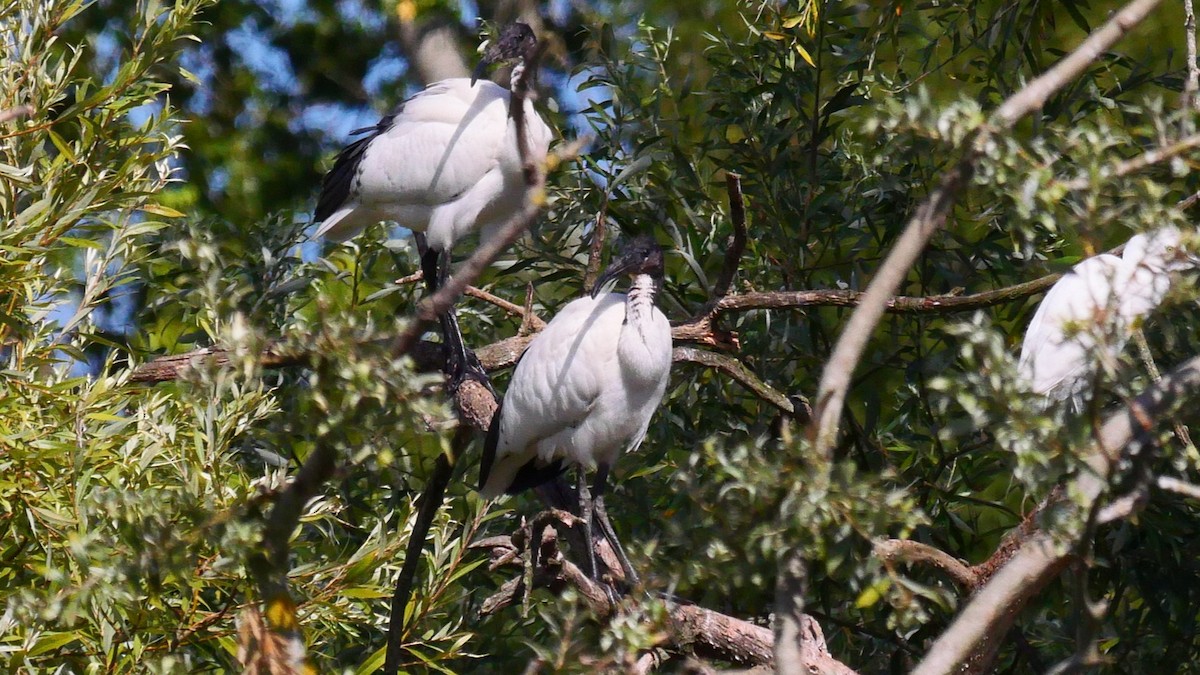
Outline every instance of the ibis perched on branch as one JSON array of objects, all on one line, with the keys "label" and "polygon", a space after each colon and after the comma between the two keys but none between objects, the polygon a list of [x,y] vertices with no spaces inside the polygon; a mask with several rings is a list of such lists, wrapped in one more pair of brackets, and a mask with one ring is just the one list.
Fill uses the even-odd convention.
[{"label": "ibis perched on branch", "polygon": [[[537,41],[530,27],[520,22],[507,26],[485,53],[472,78],[453,78],[436,82],[404,102],[373,126],[353,132],[369,134],[343,149],[324,178],[314,220],[321,223],[316,235],[342,242],[379,221],[393,221],[425,237],[418,237],[424,278],[431,293],[439,287],[449,273],[449,253],[455,242],[480,229],[484,238],[521,210],[527,193],[519,139],[524,136],[528,161],[543,161],[553,133],[527,99],[481,77],[491,65],[515,62],[511,77],[513,91],[522,92],[535,76]],[[477,369],[479,364],[467,354],[452,310],[440,319],[447,347],[447,368],[457,383],[468,368]]]},{"label": "ibis perched on branch", "polygon": [[1101,254],[1080,262],[1051,288],[1038,307],[1024,338],[1018,367],[1021,375],[1035,392],[1054,400],[1070,401],[1074,412],[1081,412],[1096,377],[1106,362],[1110,365],[1121,352],[1140,321],[1158,307],[1169,292],[1174,274],[1196,267],[1198,259],[1182,250],[1182,232],[1174,227],[1164,227],[1131,237],[1121,256]]},{"label": "ibis perched on branch", "polygon": [[[592,577],[598,578],[592,535],[593,517],[619,557],[627,579],[635,583],[637,578],[607,519],[603,499],[608,474],[620,453],[637,449],[645,436],[651,418],[661,401],[667,386],[672,355],[670,324],[653,302],[663,280],[663,252],[649,237],[640,237],[629,242],[594,286],[590,295],[571,302],[535,337],[517,365],[500,409],[495,413],[487,438],[481,469],[479,491],[485,499],[519,492],[555,478],[570,465],[577,467],[580,504]],[[628,293],[601,293],[605,285],[625,274],[633,279]],[[595,481],[589,491],[584,469],[596,468]]]}]

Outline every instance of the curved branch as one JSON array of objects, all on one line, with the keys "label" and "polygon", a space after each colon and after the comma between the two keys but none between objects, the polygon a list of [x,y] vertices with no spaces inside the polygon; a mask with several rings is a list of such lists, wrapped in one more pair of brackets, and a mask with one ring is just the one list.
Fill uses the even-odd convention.
[{"label": "curved branch", "polygon": [[[961,157],[918,208],[866,290],[861,302],[842,331],[823,373],[816,398],[815,420],[808,431],[813,453],[820,463],[830,461],[852,375],[875,329],[883,315],[889,298],[896,292],[936,231],[943,225],[961,192],[973,176],[976,161],[994,135],[1010,128],[1027,115],[1041,108],[1050,96],[1076,78],[1105,51],[1148,15],[1161,0],[1132,0],[1053,67],[1004,101],[987,123],[980,126],[964,139]],[[803,601],[794,593],[787,592],[796,584],[792,577],[802,563],[792,554],[785,555],[778,582],[777,634],[793,634],[798,631]],[[778,657],[784,674],[801,673],[804,666],[800,659],[785,659],[782,651]]]},{"label": "curved branch", "polygon": [[[1066,566],[1075,542],[1086,536],[1091,528],[1077,528],[1072,532],[1038,530],[1022,542],[1016,552],[976,594],[951,625],[936,641],[914,673],[920,675],[950,674],[970,658],[977,662],[972,666],[986,667],[999,643],[1024,605]],[[1048,513],[1042,522],[1076,523],[1098,507],[1118,466],[1124,448],[1181,404],[1195,399],[1200,388],[1200,355],[1191,359],[1110,416],[1097,434],[1097,441],[1082,455],[1085,465],[1060,494],[1041,510]]]},{"label": "curved branch", "polygon": [[876,555],[886,563],[900,562],[926,564],[940,570],[965,589],[973,590],[979,580],[972,568],[958,559],[937,548],[913,540],[883,539],[875,542],[873,548]]},{"label": "curved branch", "polygon": [[795,406],[789,398],[764,382],[737,359],[711,352],[688,347],[675,347],[672,356],[674,362],[687,362],[696,363],[722,372],[760,398],[786,413],[790,415],[795,414]]}]

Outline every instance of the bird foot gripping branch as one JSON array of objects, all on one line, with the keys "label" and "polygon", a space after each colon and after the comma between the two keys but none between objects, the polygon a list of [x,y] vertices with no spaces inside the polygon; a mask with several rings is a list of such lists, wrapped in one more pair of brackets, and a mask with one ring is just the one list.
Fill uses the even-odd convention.
[{"label": "bird foot gripping branch", "polygon": [[599,540],[597,553],[606,568],[605,581],[596,581],[563,554],[560,546],[565,536],[572,551],[586,544],[582,532],[583,521],[569,512],[553,508],[542,511],[526,521],[509,536],[490,537],[471,544],[472,548],[490,550],[489,569],[493,571],[503,568],[519,569],[521,573],[508,581],[481,605],[480,615],[490,615],[518,602],[527,610],[528,595],[536,588],[545,588],[558,595],[570,587],[576,590],[596,616],[602,619],[609,617],[618,609],[621,596],[614,586],[623,585],[624,577],[620,563],[607,541]]}]

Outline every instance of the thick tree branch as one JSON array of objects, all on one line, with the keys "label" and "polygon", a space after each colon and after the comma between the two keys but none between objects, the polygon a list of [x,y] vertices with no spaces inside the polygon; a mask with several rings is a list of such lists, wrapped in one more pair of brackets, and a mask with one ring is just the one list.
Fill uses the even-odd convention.
[{"label": "thick tree branch", "polygon": [[[556,594],[573,588],[598,617],[607,618],[622,610],[602,587],[585,574],[560,552],[560,528],[570,530],[579,526],[570,515],[551,511],[534,518],[550,526],[539,529],[531,537],[529,528],[524,528],[510,537],[492,537],[471,546],[491,550],[493,570],[507,565],[526,572],[507,582],[481,605],[481,613],[488,616],[520,602],[530,589],[526,587],[527,580],[536,588],[545,588]],[[676,603],[669,606],[670,630],[660,648],[680,654],[692,653],[699,657],[745,666],[770,665],[773,657],[773,636],[768,628],[687,603]],[[807,616],[805,630],[801,638],[801,647],[825,668],[822,672],[852,675],[853,671],[829,655],[819,624]],[[532,570],[525,571],[531,546],[535,549]]]},{"label": "thick tree branch", "polygon": [[470,70],[463,56],[459,36],[459,30],[454,21],[442,16],[423,20],[419,25],[416,19],[416,3],[412,0],[403,0],[397,4],[398,32],[399,42],[418,78],[425,85],[445,79],[469,76]]},{"label": "thick tree branch", "polygon": [[[1072,529],[1039,530],[1024,540],[1015,554],[975,595],[949,628],[938,638],[914,673],[921,675],[949,674],[973,656],[977,661],[972,667],[986,667],[998,645],[1025,604],[1065,567],[1076,542],[1089,534],[1090,529],[1076,526]],[[1097,434],[1097,442],[1083,455],[1084,465],[1078,474],[1068,482],[1063,494],[1070,497],[1057,499],[1045,506],[1043,522],[1075,524],[1087,519],[1087,514],[1098,509],[1120,462],[1124,448],[1181,404],[1195,399],[1200,388],[1200,357],[1194,357],[1108,418]]]},{"label": "thick tree branch", "polygon": [[[1040,109],[1051,95],[1073,80],[1147,15],[1162,0],[1133,0],[1056,65],[1007,99],[991,117],[989,122],[966,137],[961,157],[919,207],[869,285],[861,302],[840,335],[822,376],[817,395],[814,422],[810,427],[811,451],[820,462],[829,462],[836,440],[846,395],[854,372],[870,338],[883,315],[888,300],[896,292],[934,233],[944,224],[960,192],[969,182],[974,172],[975,162],[994,134],[1007,130],[1031,112]],[[780,593],[783,604],[776,606],[777,632],[792,633],[799,630],[802,605],[794,593]],[[787,563],[781,570],[778,583],[780,589],[792,587],[790,578],[795,572],[792,558],[786,558]],[[781,672],[787,675],[801,673],[804,665],[779,658]]]}]

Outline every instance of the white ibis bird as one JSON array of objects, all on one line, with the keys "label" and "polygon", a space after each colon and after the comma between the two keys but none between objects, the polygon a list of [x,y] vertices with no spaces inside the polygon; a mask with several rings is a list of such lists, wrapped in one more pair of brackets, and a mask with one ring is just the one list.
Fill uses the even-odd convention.
[{"label": "white ibis bird", "polygon": [[[631,240],[586,297],[576,299],[563,308],[533,340],[516,367],[510,385],[489,429],[481,468],[479,490],[485,499],[515,493],[553,479],[569,465],[577,466],[580,504],[592,577],[598,579],[592,533],[593,516],[620,559],[627,579],[636,584],[637,577],[607,520],[603,500],[608,475],[620,452],[636,450],[645,436],[651,418],[663,398],[671,366],[672,342],[669,323],[653,302],[663,279],[663,252],[648,236]],[[604,285],[622,274],[633,277],[629,293],[600,293]],[[594,485],[589,492],[584,469],[596,468]]]},{"label": "white ibis bird", "polygon": [[1080,262],[1051,288],[1040,304],[1024,336],[1018,370],[1035,392],[1056,400],[1070,400],[1073,411],[1081,413],[1095,377],[1105,359],[1110,362],[1120,354],[1139,321],[1156,309],[1170,290],[1173,274],[1196,267],[1196,259],[1181,249],[1182,234],[1176,227],[1165,227],[1134,236],[1126,245],[1122,255],[1101,254]]},{"label": "white ibis bird", "polygon": [[[505,28],[497,41],[488,49],[471,78],[453,78],[436,82],[406,101],[372,127],[353,132],[370,134],[344,148],[325,177],[313,220],[322,223],[316,234],[339,242],[352,237],[371,224],[391,220],[417,233],[424,233],[429,248],[422,251],[422,268],[430,293],[439,288],[449,270],[449,252],[457,240],[480,229],[484,237],[522,209],[526,186],[513,111],[521,104],[529,156],[535,161],[544,159],[553,133],[528,100],[512,96],[510,91],[490,81],[478,79],[490,65],[516,61],[511,78],[514,87],[535,75],[530,65],[538,44],[530,27],[516,22]],[[453,311],[441,318],[451,366],[461,378],[466,356]]]}]

